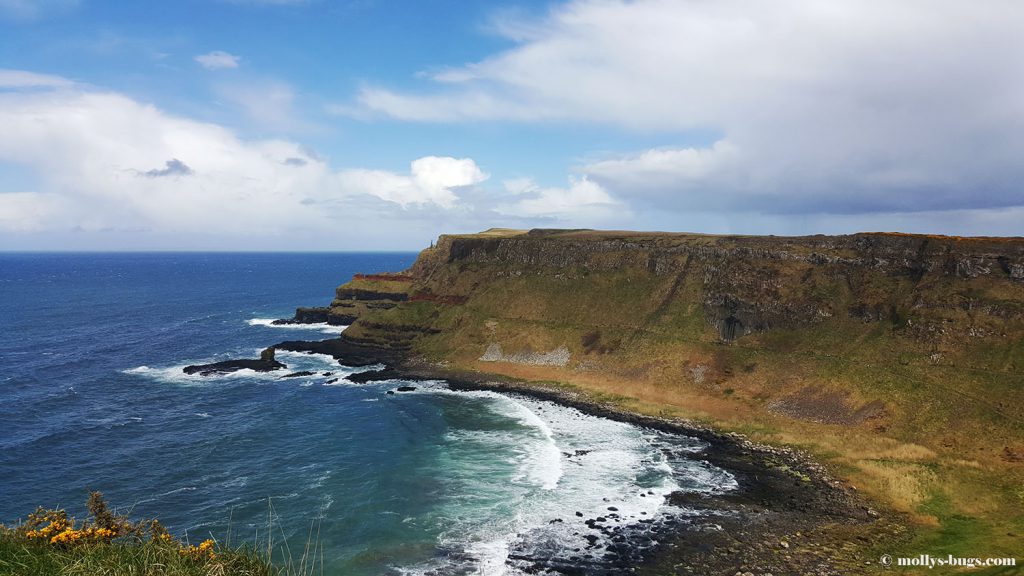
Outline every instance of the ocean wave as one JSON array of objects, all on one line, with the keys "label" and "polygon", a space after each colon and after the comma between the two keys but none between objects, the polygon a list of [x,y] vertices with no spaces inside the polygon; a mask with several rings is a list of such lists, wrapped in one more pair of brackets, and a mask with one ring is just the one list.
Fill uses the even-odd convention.
[{"label": "ocean wave", "polygon": [[142,422],[144,418],[131,416],[126,417],[118,416],[109,416],[111,417],[97,418],[86,418],[85,422],[92,426],[97,426],[108,429],[116,428]]},{"label": "ocean wave", "polygon": [[327,517],[327,513],[335,501],[333,497],[329,494],[324,494],[321,498],[321,502],[318,508],[318,512],[314,518],[318,520],[322,520]]},{"label": "ocean wave", "polygon": [[146,378],[163,382],[184,385],[199,386],[222,382],[235,381],[242,379],[275,380],[287,371],[280,370],[269,372],[259,372],[249,369],[245,369],[226,374],[215,374],[204,376],[197,374],[187,374],[182,370],[192,363],[160,367],[152,367],[144,365],[122,371],[122,373]]},{"label": "ocean wave", "polygon": [[298,363],[308,366],[313,365],[318,365],[332,369],[345,368],[352,370],[340,364],[332,355],[312,352],[299,352],[284,350],[275,350],[275,358],[286,363],[291,368],[293,364]]},{"label": "ocean wave", "polygon": [[324,323],[286,324],[273,324],[276,319],[266,318],[253,318],[246,321],[249,326],[260,326],[269,328],[299,330],[316,331],[327,334],[340,334],[349,326],[345,325],[332,325]]},{"label": "ocean wave", "polygon": [[563,474],[562,454],[555,439],[554,433],[548,424],[524,404],[508,396],[495,395],[495,397],[502,400],[498,405],[502,414],[516,420],[521,424],[534,430],[541,436],[541,441],[532,446],[528,457],[521,468],[521,474],[540,487],[545,490],[554,490]]},{"label": "ocean wave", "polygon": [[[290,378],[285,380],[295,380],[297,384],[308,385],[312,382],[334,378],[341,378],[373,367],[350,368],[339,364],[332,356],[324,354],[283,351],[277,351],[276,358],[285,364],[288,368],[265,372],[259,372],[249,369],[244,369],[224,374],[213,374],[205,376],[198,374],[187,374],[183,372],[186,366],[210,363],[222,360],[225,358],[204,359],[192,362],[174,364],[169,366],[151,366],[145,365],[123,370],[122,373],[173,384],[197,386],[233,382],[243,380],[257,380],[265,382],[281,380],[283,376],[297,372],[314,372],[310,375]],[[260,351],[255,349],[247,354],[258,356]]]},{"label": "ocean wave", "polygon": [[[523,574],[511,557],[550,557],[579,549],[573,554],[589,561],[601,562],[612,536],[591,530],[586,521],[605,517],[605,525],[627,530],[650,531],[651,522],[672,516],[693,515],[696,511],[670,507],[664,497],[677,490],[720,492],[735,489],[736,481],[729,473],[702,461],[681,456],[701,452],[707,445],[695,439],[648,430],[629,424],[586,414],[575,409],[545,401],[488,391],[455,392],[438,387],[422,387],[421,391],[481,398],[496,416],[508,418],[525,428],[525,432],[513,430],[467,429],[450,431],[452,441],[491,447],[499,454],[504,453],[514,472],[508,482],[495,487],[493,479],[466,478],[463,488],[470,488],[468,497],[452,498],[441,515],[452,520],[442,528],[439,547],[453,552],[443,558],[403,569],[407,575],[466,571],[489,575]],[[460,473],[473,476],[475,470],[470,464]],[[593,544],[584,537],[593,534],[600,539]],[[493,508],[485,513],[475,509],[489,504]]]},{"label": "ocean wave", "polygon": [[198,490],[198,486],[184,486],[160,493],[153,496],[135,501],[134,505],[137,505],[151,502],[158,501],[162,498],[172,495],[184,492],[190,492]]},{"label": "ocean wave", "polygon": [[241,488],[247,486],[248,484],[249,477],[244,475],[232,477],[220,483],[220,488]]}]

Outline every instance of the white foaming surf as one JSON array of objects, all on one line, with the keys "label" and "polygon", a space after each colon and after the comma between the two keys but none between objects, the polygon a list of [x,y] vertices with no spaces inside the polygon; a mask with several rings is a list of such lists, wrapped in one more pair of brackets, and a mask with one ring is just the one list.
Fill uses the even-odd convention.
[{"label": "white foaming surf", "polygon": [[264,381],[275,380],[288,371],[282,370],[270,372],[259,372],[249,369],[245,369],[226,374],[214,374],[207,376],[196,374],[187,374],[182,370],[191,363],[162,367],[152,367],[144,365],[122,371],[122,373],[139,376],[158,381],[180,385],[193,386],[200,386],[235,381],[243,379],[252,379]]},{"label": "white foaming surf", "polygon": [[563,473],[562,454],[556,441],[554,433],[547,423],[543,420],[527,406],[514,398],[497,394],[490,396],[501,401],[498,405],[499,413],[511,417],[520,423],[537,431],[541,437],[540,441],[531,446],[528,455],[524,460],[520,468],[521,472],[529,481],[545,490],[552,490],[556,488]]},{"label": "white foaming surf", "polygon": [[[496,453],[512,453],[508,460],[514,471],[505,481],[481,480],[471,463],[463,473],[478,498],[451,501],[441,513],[452,521],[444,528],[439,545],[457,552],[448,559],[438,559],[405,569],[409,575],[467,571],[467,559],[472,563],[471,573],[489,576],[517,576],[525,573],[508,560],[513,553],[547,557],[570,550],[581,549],[573,554],[599,563],[605,551],[606,536],[590,529],[586,521],[602,517],[606,526],[637,526],[641,530],[649,529],[645,522],[670,514],[692,514],[697,512],[668,507],[665,496],[676,490],[722,492],[736,488],[735,479],[727,472],[699,460],[674,455],[696,454],[707,446],[697,440],[648,430],[624,423],[585,414],[578,410],[541,400],[486,391],[456,392],[429,386],[423,391],[488,399],[487,408],[496,415],[507,417],[526,428],[526,436],[513,430],[451,430],[452,440],[494,447]],[[485,514],[471,508],[492,501],[492,510]],[[602,539],[591,550],[586,535],[597,535]],[[475,536],[467,543],[468,533]]]},{"label": "white foaming surf", "polygon": [[[314,366],[324,367],[334,369],[344,368],[338,361],[328,354],[309,352],[299,352],[283,350],[275,350],[275,358],[289,366],[290,369],[296,366],[302,365],[307,367]],[[259,355],[260,350],[256,349],[254,354]]]},{"label": "white foaming surf", "polygon": [[246,353],[227,357],[211,358],[167,366],[155,367],[144,365],[121,371],[124,373],[162,382],[179,385],[196,386],[230,383],[245,380],[256,380],[262,382],[276,381],[289,374],[304,371],[313,372],[312,375],[288,378],[300,385],[308,385],[313,382],[336,378],[342,379],[346,376],[375,367],[353,368],[341,365],[332,356],[324,354],[283,351],[276,351],[276,357],[288,368],[265,372],[259,372],[249,369],[244,369],[224,374],[213,374],[205,376],[198,374],[187,374],[183,371],[186,366],[206,364],[225,360],[230,357],[258,357],[262,349],[254,349]]},{"label": "white foaming surf", "polygon": [[276,319],[268,318],[253,318],[246,321],[248,325],[279,329],[317,331],[327,334],[341,334],[348,326],[346,325],[332,325],[325,323],[280,324],[274,324]]}]

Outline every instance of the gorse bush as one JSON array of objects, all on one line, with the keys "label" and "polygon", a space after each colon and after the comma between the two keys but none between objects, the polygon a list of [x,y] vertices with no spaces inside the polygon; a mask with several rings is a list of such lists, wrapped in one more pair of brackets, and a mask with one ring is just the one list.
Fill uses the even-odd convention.
[{"label": "gorse bush", "polygon": [[294,572],[276,568],[253,547],[229,548],[209,539],[193,545],[173,537],[158,520],[132,521],[126,516],[117,514],[109,508],[101,493],[92,491],[87,503],[89,518],[79,523],[64,510],[39,508],[22,523],[11,527],[0,525],[0,575],[36,576],[51,575],[82,576],[105,575],[230,576],[274,576]]},{"label": "gorse bush", "polygon": [[[109,543],[116,538],[142,538],[148,531],[144,523],[131,523],[127,517],[117,515],[110,511],[101,493],[92,491],[86,505],[93,520],[83,522],[80,528],[76,528],[75,518],[69,518],[64,510],[47,510],[40,507],[33,513],[28,515],[27,521],[12,529],[5,529],[5,536],[56,545],[66,546],[91,543]],[[162,530],[158,522],[154,521],[150,523],[150,530]]]}]

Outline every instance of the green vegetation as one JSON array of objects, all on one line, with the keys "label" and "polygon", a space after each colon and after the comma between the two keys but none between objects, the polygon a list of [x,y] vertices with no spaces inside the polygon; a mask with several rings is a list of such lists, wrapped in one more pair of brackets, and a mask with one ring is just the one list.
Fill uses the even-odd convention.
[{"label": "green vegetation", "polygon": [[314,558],[316,545],[308,542],[303,556],[296,562],[288,556],[285,566],[276,566],[269,559],[274,543],[269,540],[265,548],[247,544],[235,547],[209,539],[194,545],[175,538],[156,520],[134,522],[110,510],[99,492],[92,492],[88,501],[89,518],[80,524],[63,510],[39,508],[22,523],[11,527],[0,525],[0,576],[149,576],[301,576],[319,574],[323,563]]},{"label": "green vegetation", "polygon": [[[1014,556],[1024,547],[1024,316],[1024,283],[1008,271],[1024,264],[1024,241],[1017,239],[966,239],[891,234],[796,238],[684,235],[581,231],[445,236],[410,268],[409,293],[430,293],[435,303],[403,303],[381,312],[368,303],[350,332],[362,338],[386,341],[399,333],[414,354],[457,371],[480,371],[533,383],[560,382],[593,399],[651,415],[684,418],[744,434],[759,442],[802,448],[910,526],[912,535],[883,552],[895,555],[951,553],[993,557]],[[507,354],[550,351],[565,345],[572,357],[566,367],[478,361],[492,342]],[[724,341],[722,324],[733,313],[752,332]]]}]

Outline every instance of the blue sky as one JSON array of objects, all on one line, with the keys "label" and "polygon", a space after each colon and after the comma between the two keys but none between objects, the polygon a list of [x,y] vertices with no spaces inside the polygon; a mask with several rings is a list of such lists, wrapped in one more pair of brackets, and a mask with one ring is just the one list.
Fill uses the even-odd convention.
[{"label": "blue sky", "polygon": [[128,2],[78,0],[0,0],[0,164],[0,249],[417,249],[441,233],[475,231],[493,226],[626,228],[725,233],[806,234],[882,230],[978,235],[1021,235],[1024,76],[1018,72],[1024,11],[1016,2],[910,1],[582,0],[563,2],[240,0]]}]

